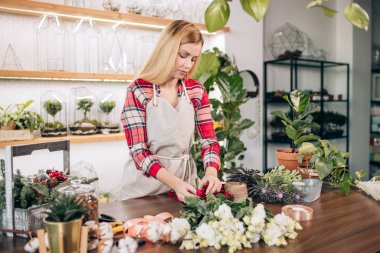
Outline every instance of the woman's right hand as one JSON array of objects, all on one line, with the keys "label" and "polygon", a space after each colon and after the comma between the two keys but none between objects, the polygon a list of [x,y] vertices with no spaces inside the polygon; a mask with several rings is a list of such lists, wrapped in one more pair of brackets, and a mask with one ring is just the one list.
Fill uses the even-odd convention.
[{"label": "woman's right hand", "polygon": [[183,181],[184,180],[181,180],[177,181],[173,188],[177,196],[180,201],[185,202],[185,197],[195,197],[196,195],[196,190],[192,185],[188,183]]}]

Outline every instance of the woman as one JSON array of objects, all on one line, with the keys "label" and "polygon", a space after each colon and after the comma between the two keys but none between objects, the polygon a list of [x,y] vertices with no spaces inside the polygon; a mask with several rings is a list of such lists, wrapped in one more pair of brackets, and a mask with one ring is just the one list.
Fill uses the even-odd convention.
[{"label": "woman", "polygon": [[200,186],[207,185],[206,193],[220,192],[221,184],[217,176],[220,165],[220,148],[216,138],[211,119],[210,106],[205,87],[197,81],[190,79],[200,56],[203,43],[203,39],[199,30],[191,23],[182,20],[178,20],[170,23],[163,31],[152,54],[136,79],[129,85],[121,117],[127,141],[132,159],[125,165],[123,183],[119,198],[126,199],[158,194],[174,190],[179,200],[184,202],[185,197],[195,196],[196,192],[194,186],[197,175],[194,161],[190,155],[190,149],[193,143],[193,135],[195,128],[202,145],[202,157],[205,169],[205,175],[200,182]]}]

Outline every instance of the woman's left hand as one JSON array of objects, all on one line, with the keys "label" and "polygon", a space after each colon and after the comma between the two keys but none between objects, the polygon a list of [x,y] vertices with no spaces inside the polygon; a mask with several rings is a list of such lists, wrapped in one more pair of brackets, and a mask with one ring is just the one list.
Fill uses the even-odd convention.
[{"label": "woman's left hand", "polygon": [[218,173],[216,169],[212,167],[207,167],[206,170],[205,175],[202,179],[199,184],[200,189],[201,188],[205,185],[209,185],[208,186],[206,190],[206,195],[210,193],[215,193],[220,191],[222,186],[221,182],[220,181],[218,178],[217,173]]}]

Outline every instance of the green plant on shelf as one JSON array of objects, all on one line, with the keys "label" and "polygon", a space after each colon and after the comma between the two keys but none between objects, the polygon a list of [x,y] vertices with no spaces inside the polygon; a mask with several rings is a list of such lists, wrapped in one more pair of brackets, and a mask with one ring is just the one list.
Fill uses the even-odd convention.
[{"label": "green plant on shelf", "polygon": [[83,111],[84,116],[82,122],[89,122],[89,118],[87,117],[87,113],[89,113],[91,109],[94,104],[93,100],[89,98],[82,98],[84,99],[79,99],[77,102],[77,109],[81,111]]},{"label": "green plant on shelf", "polygon": [[292,141],[291,145],[292,147],[292,153],[295,153],[296,147],[300,145],[306,141],[318,140],[319,136],[307,134],[304,134],[313,129],[319,128],[319,124],[313,122],[313,118],[312,114],[320,110],[319,106],[314,103],[310,103],[310,98],[308,92],[297,90],[295,90],[290,93],[290,98],[286,94],[283,98],[288,102],[291,107],[292,117],[290,117],[283,111],[273,111],[271,114],[276,117],[280,118],[283,125],[284,125],[286,134]]},{"label": "green plant on shelf", "polygon": [[[25,103],[21,103],[13,105],[10,105],[4,109],[5,108],[0,108],[1,112],[0,117],[0,125],[3,130],[22,130],[27,129],[31,132],[39,128],[45,123],[41,116],[36,112],[32,110],[26,110],[34,101],[30,100]],[[2,128],[9,124],[13,125],[6,129]]]},{"label": "green plant on shelf", "polygon": [[53,117],[53,122],[47,122],[45,123],[45,127],[50,128],[63,128],[65,127],[64,124],[58,121],[56,121],[55,117],[62,109],[62,104],[59,100],[53,99],[48,99],[50,100],[46,100],[43,104],[43,108],[47,111],[46,112]]},{"label": "green plant on shelf", "polygon": [[113,100],[109,100],[107,101],[103,101],[99,103],[99,107],[103,113],[105,113],[107,117],[106,120],[105,125],[109,125],[109,115],[116,106],[116,102]]}]

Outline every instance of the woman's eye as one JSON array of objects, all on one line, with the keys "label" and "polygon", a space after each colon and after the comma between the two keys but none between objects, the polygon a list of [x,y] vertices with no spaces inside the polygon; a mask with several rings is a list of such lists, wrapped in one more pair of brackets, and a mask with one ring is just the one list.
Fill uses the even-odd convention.
[{"label": "woman's eye", "polygon": [[186,58],[186,56],[182,55],[179,56],[182,58]]}]

